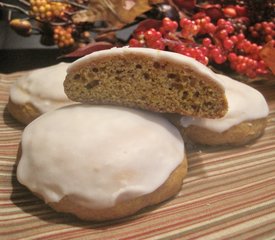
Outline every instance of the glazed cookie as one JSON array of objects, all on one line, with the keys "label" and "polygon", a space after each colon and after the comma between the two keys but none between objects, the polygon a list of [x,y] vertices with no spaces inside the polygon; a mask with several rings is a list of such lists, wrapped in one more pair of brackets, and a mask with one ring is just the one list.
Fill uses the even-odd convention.
[{"label": "glazed cookie", "polygon": [[73,103],[67,98],[64,92],[63,83],[65,79],[66,74],[66,70],[69,64],[67,63],[59,63],[59,64],[52,66],[31,71],[16,81],[12,86],[10,90],[10,96],[8,104],[8,110],[12,115],[15,118],[23,124],[27,124],[40,115],[50,110]]},{"label": "glazed cookie", "polygon": [[262,94],[255,89],[247,85],[222,75],[218,75],[225,89],[226,96],[228,101],[228,112],[223,118],[217,119],[196,118],[186,117],[180,117],[179,124],[183,129],[183,134],[194,142],[206,145],[242,145],[248,143],[262,135],[266,126],[267,118],[269,112],[267,104]]},{"label": "glazed cookie", "polygon": [[80,104],[74,104],[44,114],[29,124],[25,129],[22,136],[21,149],[18,156],[19,161],[17,171],[18,180],[57,211],[71,213],[82,219],[100,221],[121,218],[135,213],[145,207],[159,203],[173,196],[181,189],[182,181],[187,171],[187,165],[183,140],[178,130],[164,118],[156,114],[143,111],[111,106],[100,106]]},{"label": "glazed cookie", "polygon": [[145,48],[133,48],[123,47],[95,52],[76,61],[68,68],[68,73],[64,85],[67,96],[73,101],[97,104],[106,104],[119,105],[143,109],[156,112],[176,113],[184,115],[201,117],[216,118],[224,116],[227,110],[227,102],[224,93],[224,88],[219,82],[216,75],[207,67],[193,59],[176,53]]}]

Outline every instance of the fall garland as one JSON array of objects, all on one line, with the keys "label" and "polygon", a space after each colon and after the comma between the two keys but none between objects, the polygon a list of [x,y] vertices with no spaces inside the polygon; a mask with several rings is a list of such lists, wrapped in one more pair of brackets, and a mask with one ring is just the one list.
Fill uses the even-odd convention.
[{"label": "fall garland", "polygon": [[[273,0],[257,0],[243,1],[239,0],[207,1],[183,0],[136,0],[18,0],[18,4],[0,3],[0,7],[9,10],[9,24],[17,33],[23,36],[29,36],[33,34],[41,34],[41,44],[48,45],[57,45],[65,53],[62,57],[80,57],[92,52],[117,46],[129,45],[135,47],[146,47],[175,52],[192,57],[217,71],[225,72],[241,80],[249,81],[274,79],[275,69],[275,4]],[[134,30],[122,40],[117,33],[131,26],[135,26]],[[22,13],[21,17],[14,17],[14,13]]]}]

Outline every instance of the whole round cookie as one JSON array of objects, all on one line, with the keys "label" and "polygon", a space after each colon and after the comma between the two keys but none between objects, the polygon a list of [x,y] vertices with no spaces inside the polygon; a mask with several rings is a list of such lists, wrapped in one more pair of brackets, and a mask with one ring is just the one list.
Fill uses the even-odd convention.
[{"label": "whole round cookie", "polygon": [[225,93],[228,101],[228,111],[225,116],[219,119],[194,118],[188,117],[179,117],[180,119],[178,125],[182,128],[183,126],[183,134],[193,141],[193,142],[205,145],[243,145],[248,143],[262,135],[266,126],[267,118],[269,111],[267,103],[265,99],[261,93],[255,89],[245,84],[222,75],[218,75],[225,89]]},{"label": "whole round cookie", "polygon": [[72,103],[67,97],[64,92],[63,81],[64,83],[67,67],[70,65],[67,63],[59,63],[59,64],[48,67],[38,69],[30,71],[19,79],[11,86],[10,93],[9,101],[7,106],[9,111],[13,117],[22,123],[27,124],[42,114],[49,111]]},{"label": "whole round cookie", "polygon": [[64,84],[65,92],[70,99],[79,102],[87,102],[95,104],[107,104],[118,105],[143,109],[156,112],[173,113],[177,113],[183,115],[213,118],[218,118],[224,116],[227,110],[227,102],[224,93],[224,89],[217,77],[209,68],[194,59],[175,53],[146,48],[134,48],[125,47],[121,48],[113,48],[108,50],[98,51],[79,59],[70,65]]},{"label": "whole round cookie", "polygon": [[32,122],[25,128],[22,136],[21,149],[18,155],[17,179],[23,184],[57,211],[71,213],[82,219],[100,221],[120,218],[133,214],[143,208],[163,201],[173,196],[181,189],[182,181],[187,171],[187,165],[183,140],[178,130],[164,118],[156,114],[142,111],[119,107],[74,104],[44,114]]}]

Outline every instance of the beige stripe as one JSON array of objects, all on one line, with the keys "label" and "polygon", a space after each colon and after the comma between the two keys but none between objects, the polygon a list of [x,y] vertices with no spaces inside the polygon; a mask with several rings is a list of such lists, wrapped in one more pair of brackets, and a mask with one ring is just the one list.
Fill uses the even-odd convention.
[{"label": "beige stripe", "polygon": [[[170,231],[169,233],[164,234],[160,237],[165,238],[182,233],[184,237],[183,233],[200,227],[206,224],[208,225],[212,224],[216,222],[220,222],[225,221],[232,216],[242,214],[250,210],[270,205],[274,205],[275,203],[275,199],[272,199],[272,200],[252,206],[252,207],[240,209],[239,211],[235,211],[227,214],[222,215],[222,216],[211,219],[205,222],[200,222],[196,224],[193,224],[189,226],[185,227],[183,227],[174,231]],[[203,237],[202,239],[206,239],[208,240],[221,238],[220,239],[226,235],[227,234],[231,232],[226,229],[224,229],[224,230],[220,232],[220,235],[215,234],[207,235],[207,237]],[[275,218],[275,213],[271,213],[267,215],[260,218],[260,219],[264,219],[266,221],[274,220]],[[251,227],[257,224],[260,221],[257,219],[249,221],[248,222],[248,226]],[[237,226],[241,226],[239,228],[239,231],[242,227],[245,232],[246,230],[246,221],[245,223]],[[149,239],[160,239],[157,237],[158,238],[153,237]]]},{"label": "beige stripe", "polygon": [[228,238],[230,235],[231,234],[235,232],[236,233],[240,231],[242,228],[242,231],[247,231],[260,223],[261,225],[265,225],[266,223],[270,221],[274,221],[275,217],[275,213],[273,212],[274,213],[267,214],[264,216],[254,219],[253,219],[237,225],[237,226],[230,227],[228,228],[203,237],[201,238],[197,238],[198,240],[201,239],[205,239],[205,237],[210,240],[220,238],[218,239],[224,238]]}]

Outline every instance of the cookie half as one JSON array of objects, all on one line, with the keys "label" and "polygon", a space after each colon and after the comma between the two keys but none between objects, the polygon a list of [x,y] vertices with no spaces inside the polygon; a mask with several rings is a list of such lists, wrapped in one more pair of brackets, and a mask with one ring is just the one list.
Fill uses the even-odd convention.
[{"label": "cookie half", "polygon": [[143,109],[156,112],[175,113],[183,115],[213,118],[218,118],[224,116],[227,110],[227,101],[225,96],[223,87],[214,73],[208,68],[194,59],[175,53],[145,48],[125,48],[114,48],[93,53],[82,58],[73,63],[68,69],[68,73],[64,85],[66,94],[71,100],[79,102],[98,104],[107,104],[118,105]]}]

